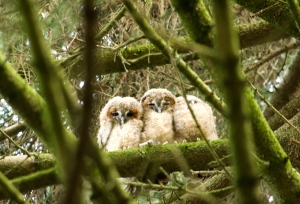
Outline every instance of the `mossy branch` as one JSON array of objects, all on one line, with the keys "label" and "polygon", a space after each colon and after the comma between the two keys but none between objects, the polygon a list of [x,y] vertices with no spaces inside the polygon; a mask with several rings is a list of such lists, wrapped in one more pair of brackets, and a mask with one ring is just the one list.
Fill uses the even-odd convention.
[{"label": "mossy branch", "polygon": [[[195,143],[190,143],[166,145],[161,146],[145,147],[141,149],[136,148],[127,150],[112,152],[108,152],[109,157],[118,170],[121,177],[129,177],[136,176],[142,169],[141,165],[145,161],[145,157],[149,158],[149,163],[157,163],[156,167],[161,165],[167,172],[181,171],[180,165],[177,163],[178,161],[172,149],[180,150],[187,161],[190,169],[197,170],[201,170],[205,171],[214,167],[215,160],[210,153],[208,148],[204,141],[200,141]],[[21,192],[25,192],[50,185],[61,184],[62,181],[60,180],[55,167],[56,163],[54,155],[49,154],[40,154],[37,159],[25,156],[8,156],[0,160],[0,171],[4,173]],[[290,128],[285,127],[277,132],[277,135],[280,142],[284,149],[290,157],[295,167],[300,168],[300,163],[298,159],[298,145],[290,142],[291,137],[300,140],[300,138],[298,134]],[[228,156],[231,155],[230,150],[230,145],[228,139],[223,139],[218,141],[212,141],[211,144],[217,153],[219,157],[224,158],[223,161],[228,165],[230,164],[230,160]],[[211,190],[225,187],[231,184],[229,179],[223,174],[217,174],[217,179],[204,189]],[[288,188],[283,190],[285,190],[287,194],[292,193],[293,189]],[[0,199],[7,198],[4,194],[0,194]],[[158,168],[152,169],[153,172],[159,172]],[[296,118],[290,122],[298,121],[300,118]]]},{"label": "mossy branch", "polygon": [[[294,98],[281,109],[280,108],[280,113],[286,117],[287,119],[291,119],[294,116],[300,111],[298,107],[300,103],[300,96],[299,96],[295,98]],[[284,125],[284,121],[280,115],[276,114],[272,116],[268,121],[269,124],[271,129],[274,131],[276,130],[283,125]]]},{"label": "mossy branch", "polygon": [[292,16],[293,16],[297,27],[300,32],[300,13],[299,2],[296,0],[287,0],[288,5],[290,10],[291,10],[292,14]]},{"label": "mossy branch", "polygon": [[[258,196],[258,186],[257,167],[254,161],[253,152],[251,121],[249,119],[249,114],[248,103],[245,99],[244,93],[246,88],[246,79],[242,74],[240,69],[238,52],[239,50],[237,35],[233,28],[232,22],[230,2],[225,0],[223,1],[213,1],[213,6],[216,24],[216,39],[217,49],[220,56],[220,61],[217,62],[216,71],[215,75],[219,78],[219,82],[223,87],[225,99],[228,106],[227,118],[228,120],[230,132],[229,136],[232,147],[236,189],[238,193],[238,203],[259,203],[261,202]],[[200,6],[202,1],[198,1]]]},{"label": "mossy branch", "polygon": [[237,0],[236,3],[237,3],[246,9],[255,14],[259,17],[263,19],[278,29],[298,39],[300,39],[300,34],[295,22],[295,21],[288,7],[287,3],[283,1],[271,0],[267,1],[255,0],[250,1],[244,0]]},{"label": "mossy branch", "polygon": [[[241,48],[244,48],[288,37],[289,36],[271,25],[264,21],[260,21],[249,24],[244,24],[237,27],[236,29],[239,33],[240,38]],[[150,53],[157,53],[160,51],[152,45],[145,44],[145,45],[130,46],[125,49],[121,49],[117,48],[123,58],[127,60],[130,64],[126,65],[126,70],[137,70],[149,67],[149,61],[152,66],[159,66],[171,63],[161,55],[151,55],[143,59],[140,58],[149,54]],[[111,49],[104,49],[95,52],[96,57],[101,57],[102,60],[97,61],[94,66],[96,74],[99,75],[109,74],[119,72],[125,72],[121,57],[116,55],[115,48]],[[61,62],[61,65],[68,70],[69,70],[70,78],[84,79],[84,64],[82,56],[82,51],[79,54],[73,55]],[[170,46],[180,54],[189,53],[190,49],[187,49],[186,46],[180,46],[192,41],[189,39],[178,39],[173,43],[172,38],[169,41]],[[184,59],[188,61],[200,59],[198,55],[191,55]],[[205,45],[205,38],[201,38],[201,44]]]}]

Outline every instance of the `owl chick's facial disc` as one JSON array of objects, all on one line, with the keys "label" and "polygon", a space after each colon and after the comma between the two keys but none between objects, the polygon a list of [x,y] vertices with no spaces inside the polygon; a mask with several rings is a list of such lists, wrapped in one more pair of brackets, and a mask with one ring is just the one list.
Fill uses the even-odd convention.
[{"label": "owl chick's facial disc", "polygon": [[118,125],[123,125],[125,123],[129,120],[133,118],[137,118],[138,112],[138,110],[136,109],[126,109],[128,108],[122,109],[118,109],[115,107],[111,107],[108,109],[107,116],[113,120],[115,120],[120,124]]},{"label": "owl chick's facial disc", "polygon": [[172,108],[176,101],[176,99],[171,92],[170,92],[166,89],[151,89],[145,93],[141,100],[142,105],[144,109],[153,109],[155,112],[160,113],[171,108]]},{"label": "owl chick's facial disc", "polygon": [[123,125],[131,119],[135,118],[136,119],[140,119],[142,114],[142,109],[134,98],[128,97],[120,98],[122,97],[114,97],[114,98],[110,100],[104,108],[101,114],[103,115],[106,111],[106,115],[109,119],[117,121],[119,125]]},{"label": "owl chick's facial disc", "polygon": [[112,151],[130,148],[138,147],[140,141],[140,137],[143,127],[143,122],[141,119],[143,112],[142,107],[139,102],[135,99],[131,97],[114,97],[105,105],[100,114],[100,128],[98,134],[98,142],[101,147],[105,147],[107,151]]}]

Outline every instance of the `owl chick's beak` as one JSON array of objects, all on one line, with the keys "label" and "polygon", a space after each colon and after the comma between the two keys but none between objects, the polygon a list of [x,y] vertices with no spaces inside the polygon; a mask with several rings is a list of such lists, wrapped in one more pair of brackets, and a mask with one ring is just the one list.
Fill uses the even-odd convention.
[{"label": "owl chick's beak", "polygon": [[157,113],[162,113],[162,111],[160,107],[155,106],[154,109]]},{"label": "owl chick's beak", "polygon": [[119,114],[116,118],[116,119],[120,125],[123,125],[125,122],[124,117],[120,115]]}]

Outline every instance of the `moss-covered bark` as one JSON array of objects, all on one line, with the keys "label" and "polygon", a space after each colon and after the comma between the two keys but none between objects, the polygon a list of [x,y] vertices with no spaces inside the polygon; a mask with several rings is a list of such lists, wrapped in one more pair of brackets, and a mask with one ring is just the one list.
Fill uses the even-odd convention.
[{"label": "moss-covered bark", "polygon": [[36,156],[38,157],[29,157],[24,155],[22,156],[7,156],[3,159],[0,162],[0,171],[4,173],[8,178],[14,178],[30,174],[38,171],[47,169],[54,166],[56,162],[55,157],[51,154],[40,154]]},{"label": "moss-covered bark", "polygon": [[[2,130],[5,132],[5,133],[11,137],[16,135],[17,134],[21,131],[23,131],[27,128],[26,127],[23,122],[20,122],[16,124],[8,127]],[[8,138],[3,134],[0,131],[0,141],[2,141]]]},{"label": "moss-covered bark", "polygon": [[[96,61],[94,66],[95,74],[100,75],[109,74],[119,72],[125,72],[127,70],[137,70],[149,67],[165,65],[169,63],[168,59],[163,56],[157,48],[151,44],[144,45],[130,46],[126,48],[123,48],[116,52],[112,50],[95,50],[95,57],[98,59],[102,59]],[[271,25],[263,21],[236,27],[239,33],[241,48],[244,48],[288,37],[289,36]],[[84,79],[84,73],[83,50],[81,50],[64,61],[60,64],[65,68],[66,68],[70,78]],[[190,51],[186,47],[173,45],[172,38],[169,42],[172,48],[180,54],[188,53]],[[199,59],[198,55],[188,55],[185,59],[185,61],[189,61]],[[205,45],[209,44],[203,35],[200,42],[201,42]],[[126,70],[121,59],[120,55],[130,64],[126,64]],[[179,41],[183,44],[190,41],[190,39],[185,40],[183,39]]]},{"label": "moss-covered bark", "polygon": [[282,1],[270,0],[266,1],[256,0],[249,1],[245,0],[237,0],[236,3],[237,3],[246,9],[252,12],[253,13],[257,13],[257,15],[271,24],[277,28],[290,35],[298,39],[300,38],[300,34],[290,11],[287,4],[286,3]]},{"label": "moss-covered bark", "polygon": [[[210,178],[207,180],[202,184],[194,189],[193,188],[194,191],[203,192],[207,192],[213,191],[212,195],[213,195],[219,198],[222,198],[229,194],[233,191],[233,189],[228,187],[232,185],[232,183],[230,179],[224,174],[218,174],[220,175],[215,175]],[[172,204],[181,204],[185,203],[192,204],[206,203],[201,197],[193,196],[195,195],[186,194],[182,196],[181,196],[179,200],[174,194],[173,199],[176,201]],[[219,191],[217,190],[222,189]]]},{"label": "moss-covered bark", "polygon": [[[165,170],[170,173],[174,171],[178,171],[182,170],[179,164],[176,156],[174,152],[182,151],[182,155],[188,164],[190,169],[195,170],[207,170],[218,165],[212,156],[205,142],[201,141],[194,143],[188,143],[176,145],[169,145],[149,147],[145,147],[141,149],[132,149],[113,152],[109,152],[108,155],[116,166],[119,172],[121,177],[129,177],[136,176],[142,168],[141,164],[145,164],[145,160],[153,166],[157,166],[162,165]],[[21,192],[26,192],[38,188],[61,183],[61,181],[58,177],[56,170],[51,168],[55,167],[55,160],[53,155],[49,154],[40,154],[37,159],[31,158],[26,159],[26,156],[10,156],[6,157],[0,161],[0,171],[2,172],[23,188],[17,186]],[[285,126],[276,132],[278,139],[292,162],[294,167],[300,168],[300,153],[298,144],[291,142],[290,138],[293,138],[299,141],[300,138],[297,132],[293,130],[288,126]],[[212,141],[211,144],[220,158],[224,158],[225,165],[230,163],[230,145],[228,139],[223,139],[218,141]],[[219,189],[227,186],[223,182],[224,179],[228,185],[230,183],[224,174],[221,178],[221,183],[216,182],[211,184],[208,190]],[[152,172],[159,172],[158,168],[152,168]],[[299,121],[299,117],[292,120],[293,123]],[[0,198],[5,198],[4,195],[0,194]],[[190,200],[194,198],[186,198]],[[211,186],[217,186],[215,188]]]},{"label": "moss-covered bark", "polygon": [[239,25],[240,26],[236,27],[237,30],[239,34],[239,37],[240,41],[239,41],[241,49],[253,46],[264,43],[278,40],[284,38],[289,37],[289,35],[283,31],[276,28],[267,22],[263,20],[259,21],[257,21],[252,23]]},{"label": "moss-covered bark", "polygon": [[246,78],[242,75],[239,63],[239,48],[237,34],[233,28],[230,1],[219,1],[215,0],[213,3],[213,7],[216,24],[216,50],[218,51],[220,60],[216,63],[215,75],[219,80],[219,86],[223,87],[222,91],[228,108],[226,114],[228,121],[230,133],[229,137],[233,154],[232,158],[233,158],[235,185],[237,193],[238,203],[260,203],[258,195],[258,186],[257,167],[254,161],[254,151],[252,143],[253,139],[250,117],[250,111],[248,108],[248,101],[245,97],[244,94],[247,88]]},{"label": "moss-covered bark", "polygon": [[[281,110],[280,108],[280,113],[286,118],[289,120],[290,119],[294,116],[299,113],[300,96],[299,96],[295,98],[294,98],[287,103]],[[284,124],[285,122],[280,115],[276,114],[267,120],[270,126],[270,127],[273,131],[276,130]]]}]

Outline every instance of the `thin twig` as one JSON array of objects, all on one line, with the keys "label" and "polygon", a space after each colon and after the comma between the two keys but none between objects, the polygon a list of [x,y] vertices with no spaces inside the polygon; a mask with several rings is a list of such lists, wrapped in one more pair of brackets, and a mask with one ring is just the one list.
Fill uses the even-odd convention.
[{"label": "thin twig", "polygon": [[122,48],[130,44],[138,41],[146,37],[144,36],[146,35],[141,34],[143,35],[136,36],[138,37],[131,38],[127,41],[117,47],[112,49],[112,50],[116,52],[117,51]]},{"label": "thin twig", "polygon": [[265,102],[268,107],[269,107],[280,117],[292,128],[296,130],[296,133],[297,131],[300,135],[300,131],[297,127],[290,123],[290,121],[283,115],[268,101],[258,90],[247,78],[249,84],[250,84],[251,87],[260,98]]},{"label": "thin twig", "polygon": [[268,7],[261,10],[253,14],[259,16],[261,14],[264,12],[265,12],[271,9],[280,3],[278,2],[277,2],[273,4]]},{"label": "thin twig", "polygon": [[11,138],[10,136],[5,133],[1,128],[0,131],[10,142],[11,142],[18,148],[22,151],[27,155],[30,156],[36,156],[34,157],[38,156],[34,153],[31,153],[19,145],[12,139]]},{"label": "thin twig", "polygon": [[[184,90],[183,83],[180,73],[178,73],[177,72],[180,82],[181,92],[182,92],[184,100],[187,105],[190,112],[198,130],[202,138],[200,139],[204,140],[214,158],[218,163],[220,166],[226,173],[229,179],[233,180],[233,178],[222,161],[220,159],[215,151],[210,144],[208,140],[203,132],[201,127],[196,118],[195,114],[188,101],[186,97],[185,88]],[[176,69],[177,71],[178,72],[178,69]]]},{"label": "thin twig", "polygon": [[204,175],[214,175],[221,174],[225,174],[225,172],[223,171],[213,170],[215,171],[196,171],[190,170],[193,176],[194,175],[199,175],[197,174]]},{"label": "thin twig", "polygon": [[[148,183],[148,184],[140,182],[122,182],[122,184],[130,185],[135,186],[141,187],[149,189],[169,190],[172,191],[182,191],[184,192],[198,197],[209,203],[216,203],[216,199],[211,195],[214,194],[218,194],[222,192],[229,191],[231,191],[235,188],[232,186],[227,187],[220,189],[214,190],[206,192],[198,192],[190,190],[186,187],[168,186],[163,185],[159,184]],[[221,201],[217,202],[220,203],[224,203]]]},{"label": "thin twig", "polygon": [[243,70],[245,74],[246,73],[247,73],[254,70],[258,69],[259,67],[273,58],[279,55],[292,49],[294,49],[300,46],[300,42],[295,42],[297,43],[294,43],[279,50],[269,55],[268,55],[262,59],[258,62],[248,67]]},{"label": "thin twig", "polygon": [[299,147],[300,145],[300,141],[293,139],[295,138],[290,138],[290,141],[298,145]]}]

